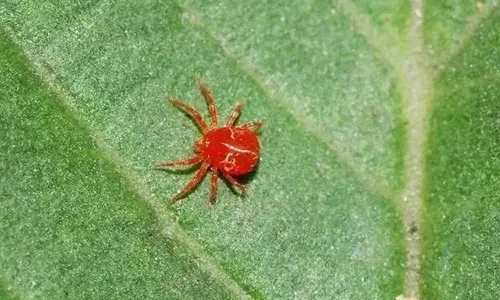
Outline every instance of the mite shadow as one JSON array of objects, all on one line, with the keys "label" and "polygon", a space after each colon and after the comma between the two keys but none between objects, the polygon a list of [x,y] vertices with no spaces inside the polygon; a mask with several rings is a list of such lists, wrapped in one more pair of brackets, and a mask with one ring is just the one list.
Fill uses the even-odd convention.
[{"label": "mite shadow", "polygon": [[[252,171],[246,174],[239,176],[234,176],[236,180],[240,183],[244,185],[246,185],[252,182],[254,178],[257,174],[260,167],[260,161],[259,161]],[[229,187],[233,194],[234,194],[241,197],[245,197],[247,193],[243,193],[234,187],[222,177],[221,178],[226,184]]]}]

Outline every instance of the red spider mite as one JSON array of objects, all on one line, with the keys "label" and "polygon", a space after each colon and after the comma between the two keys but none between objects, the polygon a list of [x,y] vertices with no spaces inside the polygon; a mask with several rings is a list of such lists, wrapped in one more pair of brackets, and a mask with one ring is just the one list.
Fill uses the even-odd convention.
[{"label": "red spider mite", "polygon": [[260,154],[260,143],[256,134],[262,126],[262,121],[253,121],[239,125],[235,125],[241,112],[242,104],[237,104],[230,114],[223,127],[218,125],[218,116],[211,93],[199,78],[197,81],[209,109],[211,123],[208,127],[200,113],[192,107],[172,97],[167,97],[170,102],[193,119],[203,135],[194,143],[194,155],[183,160],[159,163],[154,167],[158,169],[173,167],[201,165],[190,182],[176,195],[172,199],[172,204],[189,194],[199,184],[210,169],[212,172],[210,194],[208,204],[209,208],[215,199],[220,175],[232,186],[237,188],[243,192],[247,191],[247,187],[238,182],[233,176],[243,175],[253,170],[259,160]]}]

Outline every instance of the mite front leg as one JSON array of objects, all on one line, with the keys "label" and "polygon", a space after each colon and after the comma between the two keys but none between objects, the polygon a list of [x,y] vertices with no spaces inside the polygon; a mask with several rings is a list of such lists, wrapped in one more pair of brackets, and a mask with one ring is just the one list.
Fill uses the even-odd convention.
[{"label": "mite front leg", "polygon": [[179,100],[172,97],[168,97],[168,100],[175,106],[180,109],[193,118],[199,128],[201,129],[202,133],[206,133],[208,130],[208,128],[200,113],[192,107],[184,103]]},{"label": "mite front leg", "polygon": [[197,155],[196,155],[184,160],[166,162],[160,163],[155,166],[156,169],[162,169],[172,167],[191,166],[198,164],[201,160],[201,158]]},{"label": "mite front leg", "polygon": [[238,126],[240,128],[246,128],[254,132],[255,133],[262,127],[263,123],[260,121],[250,121],[252,122],[245,123]]},{"label": "mite front leg", "polygon": [[206,174],[208,169],[211,165],[207,163],[203,163],[199,170],[196,172],[194,178],[183,188],[184,189],[172,198],[172,204],[176,202],[185,196],[189,193],[196,188],[196,187],[202,180]]},{"label": "mite front leg", "polygon": [[198,78],[197,81],[198,84],[206,101],[207,105],[208,106],[211,119],[211,128],[216,128],[218,125],[218,117],[213,98],[209,89],[202,83],[200,78]]},{"label": "mite front leg", "polygon": [[234,109],[233,109],[228,118],[225,124],[226,127],[230,127],[234,125],[239,116],[241,112],[241,109],[243,105],[244,104],[238,103]]}]

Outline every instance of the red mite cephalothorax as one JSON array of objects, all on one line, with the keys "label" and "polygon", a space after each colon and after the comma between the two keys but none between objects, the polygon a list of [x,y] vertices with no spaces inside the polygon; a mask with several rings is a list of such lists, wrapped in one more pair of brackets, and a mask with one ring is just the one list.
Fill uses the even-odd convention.
[{"label": "red mite cephalothorax", "polygon": [[209,109],[211,121],[210,128],[204,121],[200,113],[190,106],[177,99],[170,97],[168,99],[173,105],[180,109],[193,118],[202,133],[202,137],[194,144],[194,155],[187,159],[183,160],[161,163],[155,166],[155,168],[163,168],[183,166],[193,166],[201,163],[200,167],[191,181],[172,199],[172,204],[189,194],[202,180],[210,168],[212,172],[209,205],[214,202],[217,190],[219,175],[221,175],[234,187],[235,187],[246,193],[246,187],[238,182],[233,176],[243,175],[253,170],[259,160],[260,154],[260,143],[257,137],[256,132],[262,127],[262,122],[258,121],[249,122],[239,125],[235,125],[241,111],[242,104],[237,104],[222,128],[218,124],[218,115],[214,103],[213,98],[209,90],[198,79],[198,83]]}]

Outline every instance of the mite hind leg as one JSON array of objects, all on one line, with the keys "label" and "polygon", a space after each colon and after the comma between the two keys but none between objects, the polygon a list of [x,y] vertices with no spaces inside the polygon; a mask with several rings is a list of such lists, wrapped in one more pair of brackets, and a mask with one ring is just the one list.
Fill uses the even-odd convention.
[{"label": "mite hind leg", "polygon": [[163,162],[156,165],[155,164],[155,168],[160,169],[162,169],[172,167],[195,166],[194,165],[198,164],[201,160],[201,158],[197,155],[196,155],[184,160],[173,161],[167,162]]},{"label": "mite hind leg", "polygon": [[172,204],[176,202],[187,195],[189,193],[195,189],[196,187],[202,180],[206,174],[208,169],[211,166],[207,163],[203,163],[199,170],[196,172],[192,180],[176,195],[172,198],[171,202]]}]

